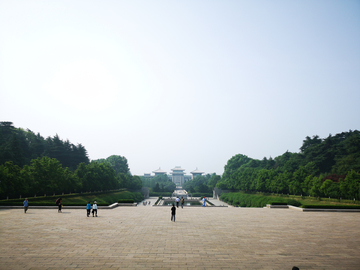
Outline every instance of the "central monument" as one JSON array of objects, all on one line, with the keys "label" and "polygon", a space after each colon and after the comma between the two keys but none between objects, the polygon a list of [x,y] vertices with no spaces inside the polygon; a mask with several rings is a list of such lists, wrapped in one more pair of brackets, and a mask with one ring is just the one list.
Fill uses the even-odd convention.
[{"label": "central monument", "polygon": [[175,166],[175,168],[171,169],[172,171],[172,182],[176,184],[176,186],[182,186],[184,183],[185,182],[184,177],[185,172],[184,174],[185,169],[182,169],[181,166]]}]

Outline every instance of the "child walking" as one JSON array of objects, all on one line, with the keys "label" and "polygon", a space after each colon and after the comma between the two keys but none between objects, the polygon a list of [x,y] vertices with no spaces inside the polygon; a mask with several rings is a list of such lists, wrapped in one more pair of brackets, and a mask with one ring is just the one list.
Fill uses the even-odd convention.
[{"label": "child walking", "polygon": [[87,208],[86,206],[87,212],[87,217],[89,217],[91,208],[90,200],[87,204]]},{"label": "child walking", "polygon": [[172,204],[171,213],[171,221],[174,221],[175,222],[176,208],[174,204]]}]

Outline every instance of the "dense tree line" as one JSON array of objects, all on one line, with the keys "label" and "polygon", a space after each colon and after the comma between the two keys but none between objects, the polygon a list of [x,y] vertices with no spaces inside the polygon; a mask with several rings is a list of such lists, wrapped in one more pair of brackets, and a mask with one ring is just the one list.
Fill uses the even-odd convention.
[{"label": "dense tree line", "polygon": [[63,166],[69,168],[69,170],[74,171],[81,162],[88,164],[89,160],[85,147],[80,144],[75,145],[69,142],[69,140],[64,141],[60,139],[58,135],[44,139],[39,133],[36,134],[29,129],[25,130],[21,128],[15,128],[12,122],[0,122],[0,164],[4,164],[5,162],[10,161],[15,165],[22,167],[25,165],[30,165],[32,159],[36,159],[39,157],[48,157],[57,159]]},{"label": "dense tree line", "polygon": [[51,195],[55,194],[81,192],[113,190],[121,188],[127,188],[132,190],[136,190],[142,187],[141,179],[137,176],[133,176],[129,173],[120,173],[116,174],[115,170],[107,163],[92,162],[88,164],[80,163],[74,173],[67,168],[63,168],[61,164],[57,159],[47,157],[43,157],[32,160],[30,165],[26,165],[22,168],[10,161],[6,162],[0,166],[0,199],[11,198],[18,198],[20,195],[25,196],[43,196],[44,194]]},{"label": "dense tree line", "polygon": [[28,129],[26,131],[20,128],[15,128],[11,122],[0,122],[0,198],[16,198],[20,196],[48,195],[75,192],[82,192],[106,190],[125,188],[136,190],[142,188],[142,182],[139,176],[131,176],[126,157],[113,155],[106,159],[102,159],[90,162],[85,147],[80,144],[76,145],[72,144],[68,141],[62,141],[58,135],[44,139],[39,133],[37,135]]},{"label": "dense tree line", "polygon": [[220,176],[215,174],[211,174],[213,175],[208,174],[204,176],[198,176],[193,179],[188,181],[184,183],[183,188],[189,192],[192,193],[212,193],[213,190],[217,183],[221,178]]},{"label": "dense tree line", "polygon": [[123,173],[125,174],[130,173],[130,172],[127,159],[125,157],[117,155],[112,155],[105,159],[92,160],[94,161],[92,162],[102,163],[106,163],[110,165],[115,171],[118,175],[118,173]]},{"label": "dense tree line", "polygon": [[284,154],[273,159],[272,158],[260,160],[253,159],[241,154],[234,156],[227,162],[222,179],[217,183],[217,187],[225,189],[279,193],[287,193],[301,195],[309,195],[317,197],[325,197],[356,199],[360,199],[360,132],[356,130],[337,134],[334,136],[330,135],[324,139],[319,138],[319,136],[308,137],[304,140],[299,153],[295,153],[285,152]]},{"label": "dense tree line", "polygon": [[171,181],[167,175],[158,175],[154,177],[151,177],[153,178],[143,176],[141,177],[142,181],[142,185],[145,187],[149,187],[153,192],[172,192],[175,190],[176,186],[176,184]]}]

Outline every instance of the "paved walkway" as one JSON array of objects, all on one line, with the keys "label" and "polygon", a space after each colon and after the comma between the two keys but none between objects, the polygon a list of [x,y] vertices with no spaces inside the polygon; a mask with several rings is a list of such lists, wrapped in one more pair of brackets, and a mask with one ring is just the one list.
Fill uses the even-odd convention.
[{"label": "paved walkway", "polygon": [[313,213],[293,211],[288,209],[242,208],[226,207],[187,207],[177,209],[176,223],[170,221],[170,207],[121,207],[111,210],[99,210],[99,218],[86,217],[86,210],[70,209],[58,214],[56,209],[30,209],[26,215],[22,210],[12,209],[0,210],[0,269],[175,269],[203,270],[232,269],[292,269],[293,265],[302,269],[359,269],[360,261],[360,213]]},{"label": "paved walkway", "polygon": [[233,207],[229,205],[228,204],[217,199],[209,198],[206,199],[213,204],[215,206],[225,206],[230,207],[228,206]]},{"label": "paved walkway", "polygon": [[[151,197],[147,198],[147,199],[139,203],[138,202],[138,207],[140,206],[144,206],[149,207],[153,206],[158,199],[158,197]],[[146,202],[146,205],[143,204],[144,201]],[[147,203],[150,202],[150,204]]]}]

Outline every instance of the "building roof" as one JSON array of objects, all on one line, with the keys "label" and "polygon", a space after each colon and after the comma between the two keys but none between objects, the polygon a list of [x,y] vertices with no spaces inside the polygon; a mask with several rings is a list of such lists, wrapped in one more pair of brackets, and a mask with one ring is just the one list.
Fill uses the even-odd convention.
[{"label": "building roof", "polygon": [[193,171],[190,173],[195,174],[202,174],[205,172],[198,170],[198,168],[195,168],[197,169]]},{"label": "building roof", "polygon": [[166,173],[166,171],[161,170],[160,166],[159,169],[152,172],[155,173]]},{"label": "building roof", "polygon": [[175,171],[185,171],[185,169],[182,169],[181,166],[174,166],[176,167],[170,170]]}]

